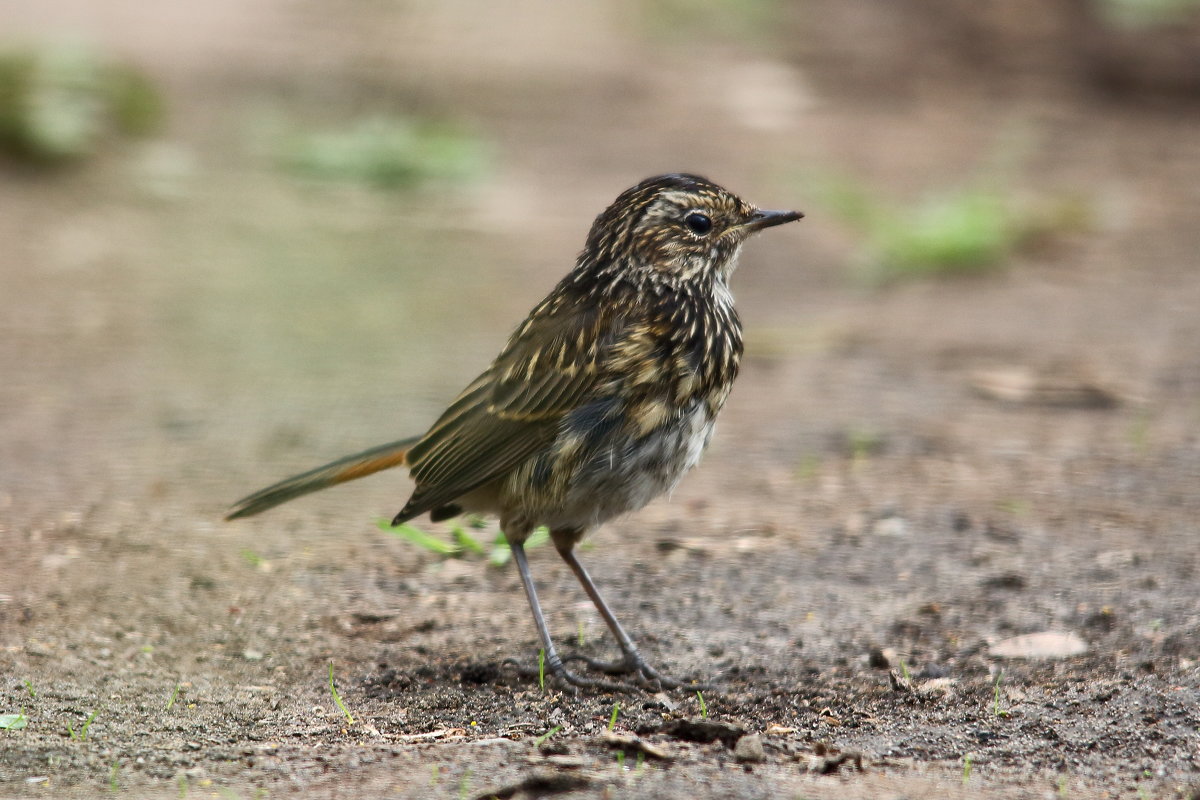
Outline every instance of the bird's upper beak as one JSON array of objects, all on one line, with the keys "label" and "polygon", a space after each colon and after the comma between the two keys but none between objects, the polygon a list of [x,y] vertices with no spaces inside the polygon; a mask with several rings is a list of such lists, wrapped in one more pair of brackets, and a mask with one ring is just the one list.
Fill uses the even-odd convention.
[{"label": "bird's upper beak", "polygon": [[797,211],[785,211],[757,210],[742,227],[745,230],[751,232],[787,223],[801,219],[805,215]]}]

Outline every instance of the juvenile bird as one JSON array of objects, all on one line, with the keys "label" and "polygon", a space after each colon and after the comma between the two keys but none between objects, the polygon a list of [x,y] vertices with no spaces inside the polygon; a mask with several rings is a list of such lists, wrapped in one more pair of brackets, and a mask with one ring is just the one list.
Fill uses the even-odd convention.
[{"label": "juvenile bird", "polygon": [[495,514],[513,553],[551,673],[570,685],[612,688],[622,686],[567,670],[555,647],[544,618],[523,548],[534,528],[545,525],[558,552],[576,576],[617,641],[623,657],[613,664],[579,659],[608,674],[627,674],[643,685],[683,685],[648,666],[573,552],[584,534],[614,516],[640,508],[675,485],[699,460],[736,376],[743,348],[741,326],[728,285],[743,243],[755,232],[802,218],[796,211],[762,211],[701,176],[669,174],[647,179],[622,193],[594,222],[574,268],[517,328],[493,363],[465,389],[425,434],[368,449],[277,483],[236,502],[226,519],[250,516],[307,493],[396,466],[407,466],[416,489],[394,520],[395,525],[428,512],[434,522],[468,512]]}]

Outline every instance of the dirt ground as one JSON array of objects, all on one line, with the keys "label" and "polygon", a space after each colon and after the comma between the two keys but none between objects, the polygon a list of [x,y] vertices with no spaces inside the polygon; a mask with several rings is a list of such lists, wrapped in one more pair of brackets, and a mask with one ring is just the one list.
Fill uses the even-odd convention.
[{"label": "dirt ground", "polygon": [[[527,3],[509,14],[461,5],[209,4],[202,9],[112,2],[103,14],[65,0],[9,15],[6,38],[48,35],[75,25],[146,66],[169,87],[170,130],[145,146],[115,145],[87,166],[47,175],[4,164],[0,184],[0,714],[25,714],[25,728],[0,732],[0,797],[880,797],[1200,797],[1200,149],[1196,97],[1093,84],[1066,17],[1007,17],[998,3],[968,25],[933,2],[803,3],[753,31],[678,29],[680,18],[632,19],[629,5]],[[386,474],[232,524],[221,511],[247,491],[325,459],[420,430],[489,359],[512,327],[570,265],[593,215],[636,179],[676,168],[705,173],[766,207],[802,207],[809,217],[749,246],[734,284],[748,337],[747,361],[703,466],[670,498],[597,531],[581,556],[655,666],[715,685],[703,693],[568,694],[503,667],[508,657],[535,664],[537,640],[514,569],[429,554],[374,527],[408,497],[404,476]],[[1088,223],[1027,246],[985,276],[867,288],[849,276],[861,237],[822,206],[811,176],[846,174],[901,202],[975,173],[1011,134],[1023,143],[1009,183],[1033,204],[1066,196],[1083,201]],[[298,180],[275,167],[264,131],[282,119],[316,125],[381,108],[457,117],[490,142],[490,171],[472,184],[402,194]],[[563,564],[545,547],[530,554],[550,624],[567,652],[609,655],[613,643]],[[1086,652],[1036,659],[1003,656],[1006,639],[1046,631],[1079,637]],[[353,724],[329,692],[330,664]]]}]

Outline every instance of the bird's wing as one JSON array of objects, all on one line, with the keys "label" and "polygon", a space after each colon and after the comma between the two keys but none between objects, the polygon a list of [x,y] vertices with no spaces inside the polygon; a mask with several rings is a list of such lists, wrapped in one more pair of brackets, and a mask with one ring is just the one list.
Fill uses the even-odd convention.
[{"label": "bird's wing", "polygon": [[406,459],[418,487],[396,519],[402,521],[442,506],[509,471],[553,440],[562,419],[594,390],[601,377],[604,352],[615,337],[619,322],[601,317],[594,309],[542,305],[516,333],[490,368],[471,383],[408,454]]}]

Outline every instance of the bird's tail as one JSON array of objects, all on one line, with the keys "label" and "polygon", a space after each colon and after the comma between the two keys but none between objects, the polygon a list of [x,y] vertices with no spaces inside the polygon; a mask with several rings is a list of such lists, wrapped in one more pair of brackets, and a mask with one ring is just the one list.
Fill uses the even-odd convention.
[{"label": "bird's tail", "polygon": [[408,451],[421,437],[412,437],[379,446],[351,455],[289,478],[267,487],[236,502],[230,509],[225,518],[231,520],[254,515],[296,498],[334,485],[364,477],[382,470],[404,464]]}]

